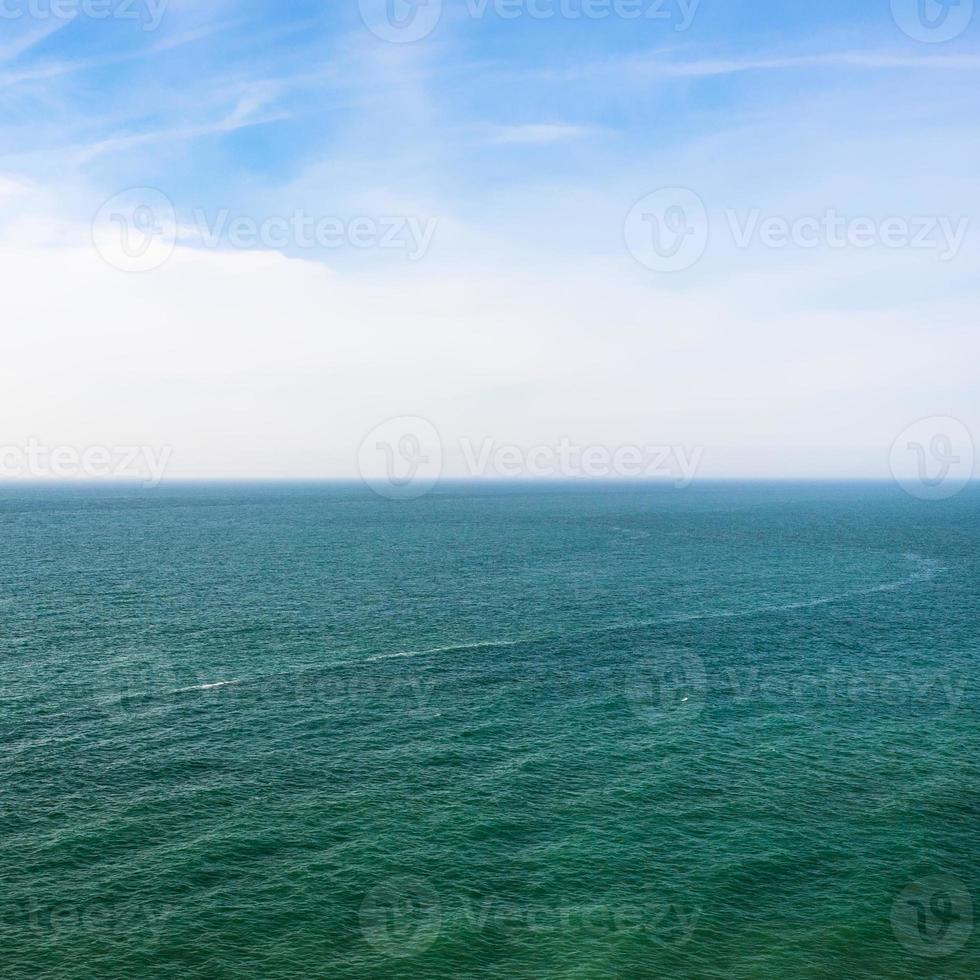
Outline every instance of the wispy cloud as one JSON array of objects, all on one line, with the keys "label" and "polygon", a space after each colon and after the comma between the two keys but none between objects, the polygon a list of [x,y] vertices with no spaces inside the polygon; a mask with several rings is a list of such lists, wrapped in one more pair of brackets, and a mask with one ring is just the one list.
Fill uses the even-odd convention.
[{"label": "wispy cloud", "polygon": [[258,114],[260,104],[244,99],[222,118],[189,126],[156,129],[110,137],[90,144],[70,148],[73,160],[79,164],[86,163],[106,154],[149,145],[164,143],[185,143],[192,140],[220,134],[228,134],[245,128],[268,124],[292,118],[293,112],[286,110]]},{"label": "wispy cloud", "polygon": [[550,123],[546,124],[530,124],[499,126],[494,129],[491,141],[500,144],[517,144],[542,145],[581,139],[595,134],[600,131],[597,127]]},{"label": "wispy cloud", "polygon": [[[25,83],[49,80],[88,71],[95,71],[114,66],[148,59],[206,39],[240,25],[243,21],[231,21],[210,25],[162,39],[148,46],[97,58],[46,62],[30,68],[0,76],[0,86],[8,88]],[[46,30],[43,37],[47,37],[66,24],[60,21],[57,26]],[[12,60],[3,58],[4,51],[0,48],[0,60]],[[39,36],[30,46],[44,39]]]},{"label": "wispy cloud", "polygon": [[659,50],[645,56],[588,62],[574,67],[529,71],[529,76],[552,81],[568,81],[594,79],[601,77],[644,76],[682,79],[720,77],[756,72],[777,72],[829,68],[845,68],[868,71],[883,70],[964,71],[971,72],[980,70],[980,55],[933,55],[925,56],[880,52],[853,51],[771,57],[759,56],[736,58],[702,58],[686,59]]},{"label": "wispy cloud", "polygon": [[63,18],[52,18],[42,23],[34,30],[26,32],[23,36],[0,47],[0,62],[12,61],[21,55],[29,51],[48,38],[67,27],[72,23],[77,15],[73,14]]}]

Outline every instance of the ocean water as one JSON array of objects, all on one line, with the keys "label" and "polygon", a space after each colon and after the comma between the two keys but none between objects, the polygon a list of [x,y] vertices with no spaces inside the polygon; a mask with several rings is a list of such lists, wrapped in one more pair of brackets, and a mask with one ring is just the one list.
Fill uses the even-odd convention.
[{"label": "ocean water", "polygon": [[355,485],[173,485],[162,488],[21,487],[0,489],[1,697],[0,978],[603,978],[976,978],[980,969],[980,728],[980,488],[943,502],[921,502],[886,484],[714,484],[678,490],[624,485],[444,486],[418,502],[388,502]]}]

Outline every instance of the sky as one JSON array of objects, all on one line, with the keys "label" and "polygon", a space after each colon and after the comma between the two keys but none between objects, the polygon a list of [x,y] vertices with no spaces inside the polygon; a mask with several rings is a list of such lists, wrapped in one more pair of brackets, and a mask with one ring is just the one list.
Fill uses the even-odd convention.
[{"label": "sky", "polygon": [[[140,448],[166,462],[166,478],[349,478],[385,464],[384,439],[398,457],[438,455],[442,475],[578,475],[583,465],[547,468],[562,450],[638,448],[653,475],[658,450],[696,466],[698,477],[889,477],[911,430],[930,451],[946,437],[961,463],[980,427],[980,261],[980,19],[972,0],[829,0],[809,4],[767,0],[311,0],[1,0],[0,14],[0,264],[6,357],[0,363],[0,475],[13,476],[23,447]],[[600,451],[588,475],[606,475]]]}]

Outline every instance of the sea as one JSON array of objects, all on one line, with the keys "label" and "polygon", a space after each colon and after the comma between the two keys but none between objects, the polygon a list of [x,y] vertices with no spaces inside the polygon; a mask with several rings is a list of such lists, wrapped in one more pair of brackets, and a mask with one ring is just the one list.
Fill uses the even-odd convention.
[{"label": "sea", "polygon": [[392,502],[355,483],[172,483],[160,487],[69,485],[0,487],[0,976],[5,980],[121,978],[569,978],[964,978],[980,977],[980,493],[975,483],[950,500],[918,500],[891,483],[705,482],[686,488],[617,483],[444,483],[419,500]]}]

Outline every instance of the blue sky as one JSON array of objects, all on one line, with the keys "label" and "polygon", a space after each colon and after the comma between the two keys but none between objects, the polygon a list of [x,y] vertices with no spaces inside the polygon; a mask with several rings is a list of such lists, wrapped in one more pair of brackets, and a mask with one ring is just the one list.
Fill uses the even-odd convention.
[{"label": "blue sky", "polygon": [[[370,31],[358,2],[219,0],[134,4],[138,18],[93,19],[84,0],[71,20],[30,13],[28,0],[7,0],[0,23],[0,241],[15,290],[7,302],[30,327],[19,341],[25,355],[49,358],[50,377],[31,386],[11,376],[5,415],[23,420],[16,432],[76,443],[120,439],[173,443],[178,475],[345,475],[359,435],[393,415],[423,415],[445,430],[527,441],[665,439],[706,446],[711,475],[882,475],[890,439],[918,417],[954,415],[977,429],[976,356],[979,15],[941,44],[917,40],[905,30],[919,0],[851,2],[666,1],[666,19],[535,17],[522,4],[474,17],[463,0],[445,0],[437,27],[414,43],[389,43]],[[968,223],[953,256],[936,249],[734,246],[731,213],[799,219],[832,211],[877,222],[925,217]],[[201,242],[201,216],[288,217],[299,210],[349,223],[359,217],[412,216],[437,228],[419,261],[393,249]],[[103,203],[129,188],[154,188],[172,202],[178,228],[174,259],[149,274],[128,275],[92,262],[91,222]],[[701,261],[672,275],[647,268],[624,245],[624,221],[637,200],[665,186],[690,188],[705,202],[711,241]],[[40,295],[49,276],[77,289],[64,310]],[[95,394],[78,380],[79,364],[100,379]],[[70,321],[88,323],[82,341]]]},{"label": "blue sky", "polygon": [[[689,29],[678,33],[676,20],[518,18],[468,17],[464,0],[448,0],[434,33],[412,45],[388,45],[365,30],[357,3],[171,2],[154,32],[131,20],[94,20],[81,14],[70,22],[9,20],[11,41],[3,60],[4,96],[0,106],[7,172],[63,177],[68,162],[81,188],[100,194],[128,185],[160,186],[183,208],[227,203],[282,189],[317,168],[343,167],[332,190],[337,199],[366,181],[469,208],[472,201],[551,183],[587,183],[624,174],[624,167],[659,173],[697,146],[735,150],[731,175],[720,174],[717,159],[702,160],[713,183],[744,181],[796,164],[801,150],[830,158],[838,140],[854,144],[871,135],[881,148],[969,129],[980,59],[980,24],[952,43],[936,46],[917,43],[897,29],[888,2],[797,4],[743,0],[701,0]],[[970,173],[974,161],[931,157],[933,180]],[[874,160],[864,151],[851,167],[878,181]]]}]

